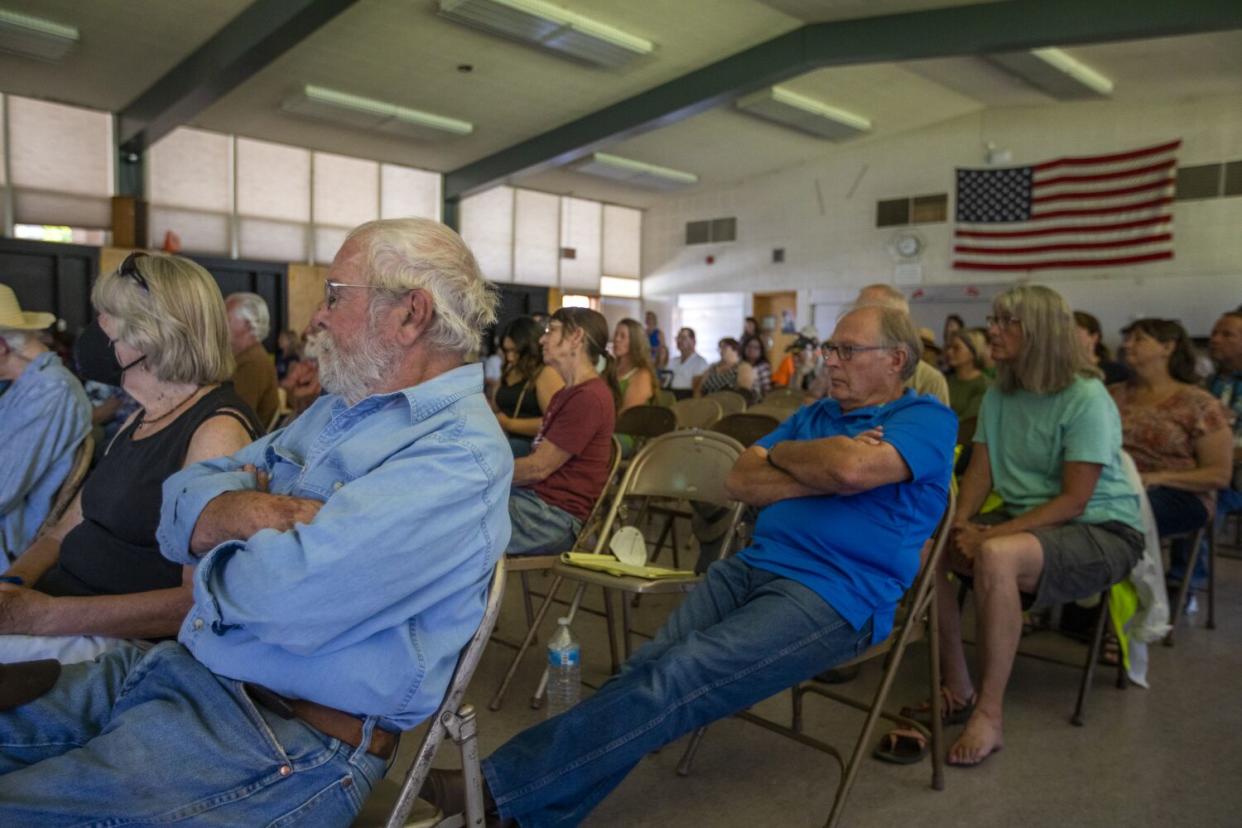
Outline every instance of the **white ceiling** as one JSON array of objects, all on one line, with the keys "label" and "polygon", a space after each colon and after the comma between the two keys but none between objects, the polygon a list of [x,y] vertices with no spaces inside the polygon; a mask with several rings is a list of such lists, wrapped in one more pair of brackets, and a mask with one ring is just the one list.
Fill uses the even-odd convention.
[{"label": "white ceiling", "polygon": [[[978,0],[560,0],[562,6],[656,42],[656,53],[619,70],[591,68],[447,21],[435,14],[436,0],[361,0],[194,119],[194,126],[441,171],[452,170],[810,22],[964,5]],[[118,111],[244,8],[246,0],[2,0],[0,7],[78,26],[83,42],[66,60],[54,65],[0,54],[0,91]],[[978,58],[955,58],[817,70],[784,83],[788,88],[872,119],[874,130],[863,142],[908,131],[986,108],[1057,105],[1052,99]],[[714,186],[832,153],[836,145],[747,116],[725,107],[608,146],[609,152],[698,174],[701,187]],[[1117,101],[1157,101],[1242,93],[1242,31],[1071,48],[1069,53],[1114,80]],[[467,137],[422,143],[299,118],[279,111],[280,100],[307,82],[471,121],[476,131]],[[515,179],[515,184],[639,206],[653,204],[663,196],[561,169]],[[475,67],[469,75],[456,71],[463,62]]]}]

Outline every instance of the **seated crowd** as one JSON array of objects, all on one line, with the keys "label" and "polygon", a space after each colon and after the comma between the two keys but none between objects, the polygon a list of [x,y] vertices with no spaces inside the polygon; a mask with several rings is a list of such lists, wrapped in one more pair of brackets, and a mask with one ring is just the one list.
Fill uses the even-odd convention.
[{"label": "seated crowd", "polygon": [[[457,233],[430,220],[371,221],[349,233],[330,267],[322,301],[302,337],[284,330],[274,359],[265,349],[271,314],[258,294],[223,295],[206,269],[178,256],[136,253],[96,281],[90,298],[97,317],[77,338],[73,371],[46,344],[53,315],[22,309],[12,289],[0,284],[0,419],[0,538],[7,565],[0,579],[0,822],[67,825],[107,816],[128,823],[348,825],[390,765],[400,733],[422,723],[439,705],[461,650],[481,622],[490,574],[500,556],[551,555],[569,550],[634,440],[613,431],[626,410],[730,390],[757,404],[781,387],[796,399],[785,420],[739,454],[725,488],[751,512],[748,544],[715,560],[658,631],[594,695],[502,744],[483,761],[488,818],[529,826],[580,823],[649,751],[842,664],[886,638],[956,485],[948,551],[936,573],[942,704],[914,703],[904,715],[965,726],[948,751],[951,765],[976,765],[1004,746],[1004,700],[1026,613],[1097,595],[1128,577],[1144,550],[1143,498],[1150,503],[1160,536],[1176,537],[1170,579],[1206,577],[1206,561],[1188,573],[1189,534],[1242,507],[1235,471],[1242,454],[1242,311],[1222,315],[1208,345],[1217,373],[1200,378],[1188,334],[1176,320],[1139,319],[1124,329],[1124,358],[1113,363],[1096,319],[1041,285],[1019,285],[998,294],[983,329],[950,316],[941,343],[914,323],[905,294],[887,283],[865,286],[825,340],[808,325],[781,354],[751,317],[738,338],[721,338],[715,364],[698,355],[694,329],[680,327],[671,353],[654,313],[616,323],[585,307],[511,320],[494,334],[500,353],[478,363],[482,332],[496,325],[497,296]],[[102,445],[84,483],[59,515],[52,509],[93,427]],[[461,775],[434,770],[422,794],[452,813],[465,805]],[[958,586],[973,592],[979,665],[974,676],[966,662]],[[896,729],[876,749],[881,759],[927,751],[921,731]]]}]

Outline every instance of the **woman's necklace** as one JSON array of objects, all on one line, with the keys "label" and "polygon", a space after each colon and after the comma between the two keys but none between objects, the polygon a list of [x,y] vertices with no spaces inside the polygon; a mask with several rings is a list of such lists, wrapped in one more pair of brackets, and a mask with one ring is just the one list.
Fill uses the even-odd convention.
[{"label": "woman's necklace", "polygon": [[201,391],[201,388],[195,388],[192,392],[167,411],[156,417],[147,419],[145,408],[143,419],[140,426],[149,426],[164,420],[177,411]]}]

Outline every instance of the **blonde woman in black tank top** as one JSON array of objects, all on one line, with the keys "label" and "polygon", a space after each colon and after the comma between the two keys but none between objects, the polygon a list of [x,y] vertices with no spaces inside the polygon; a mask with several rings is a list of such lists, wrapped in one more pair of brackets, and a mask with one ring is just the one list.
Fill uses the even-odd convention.
[{"label": "blonde woman in black tank top", "polygon": [[170,563],[160,555],[155,533],[161,508],[163,480],[187,465],[238,451],[255,437],[259,428],[253,414],[235,394],[229,382],[233,368],[223,301],[213,277],[198,265],[177,257],[134,254],[115,272],[99,278],[91,294],[99,317],[79,339],[78,362],[88,378],[120,385],[143,406],[121,429],[63,517],[33,542],[8,570],[0,600],[0,662],[49,657],[68,662],[87,660],[127,639],[156,640],[175,636],[191,601],[191,568]]}]

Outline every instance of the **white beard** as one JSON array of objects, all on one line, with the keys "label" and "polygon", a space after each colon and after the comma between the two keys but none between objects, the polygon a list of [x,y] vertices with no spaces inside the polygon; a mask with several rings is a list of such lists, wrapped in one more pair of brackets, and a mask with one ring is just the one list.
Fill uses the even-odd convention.
[{"label": "white beard", "polygon": [[400,357],[398,348],[382,341],[372,325],[360,339],[360,345],[342,348],[327,331],[322,331],[314,347],[318,364],[320,384],[327,392],[340,395],[351,406],[371,395]]}]

